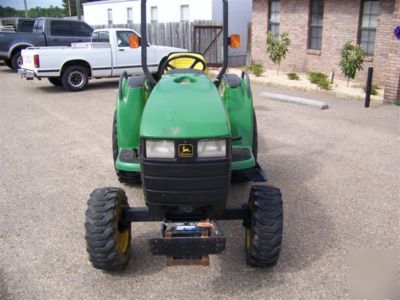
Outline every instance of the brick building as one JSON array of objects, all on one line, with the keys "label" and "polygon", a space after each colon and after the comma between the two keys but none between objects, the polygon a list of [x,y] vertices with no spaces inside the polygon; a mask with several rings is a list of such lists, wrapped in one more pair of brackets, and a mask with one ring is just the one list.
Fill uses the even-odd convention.
[{"label": "brick building", "polygon": [[253,0],[252,33],[252,61],[261,63],[267,68],[275,68],[266,55],[266,40],[267,32],[271,31],[276,34],[288,31],[291,42],[288,55],[282,63],[281,70],[300,72],[318,71],[329,74],[333,69],[337,77],[342,78],[339,65],[341,49],[348,40],[359,43],[368,54],[367,61],[364,65],[364,70],[358,73],[356,81],[365,82],[368,67],[374,67],[374,84],[385,88],[385,100],[392,102],[400,99],[400,39],[397,39],[393,30],[400,25],[400,0]]}]

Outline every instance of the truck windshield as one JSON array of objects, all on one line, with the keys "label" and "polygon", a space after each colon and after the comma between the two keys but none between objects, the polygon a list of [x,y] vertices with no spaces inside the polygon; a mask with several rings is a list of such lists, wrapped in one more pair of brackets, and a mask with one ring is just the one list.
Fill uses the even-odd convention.
[{"label": "truck windshield", "polygon": [[43,28],[44,20],[42,19],[38,19],[35,24],[33,29],[33,33],[34,32],[40,33],[43,32]]}]

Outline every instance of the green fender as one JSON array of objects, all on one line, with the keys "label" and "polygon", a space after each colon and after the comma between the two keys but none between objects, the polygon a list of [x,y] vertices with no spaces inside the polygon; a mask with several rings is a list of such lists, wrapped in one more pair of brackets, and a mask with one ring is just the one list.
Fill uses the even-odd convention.
[{"label": "green fender", "polygon": [[[116,102],[116,113],[119,153],[123,149],[139,149],[140,143],[140,137],[139,135],[142,115],[148,93],[145,82],[144,77],[140,76],[132,77],[128,80],[128,78],[122,75],[120,82],[119,91]],[[116,163],[116,168],[120,170],[129,171],[140,171],[140,165],[138,164],[134,165],[122,162],[118,159]],[[142,81],[143,85],[137,84],[139,86],[130,86],[129,82],[133,80]]]},{"label": "green fender", "polygon": [[[226,79],[223,79],[219,88],[227,113],[229,117],[231,132],[233,140],[232,147],[245,147],[251,150],[253,145],[253,113],[254,109],[253,104],[253,100],[251,92],[249,79],[244,72],[240,80],[241,85],[234,87],[230,87]],[[250,161],[232,162],[232,170],[237,170],[245,168],[252,168],[256,163],[254,156]],[[241,138],[236,140],[234,139],[240,137]]]}]

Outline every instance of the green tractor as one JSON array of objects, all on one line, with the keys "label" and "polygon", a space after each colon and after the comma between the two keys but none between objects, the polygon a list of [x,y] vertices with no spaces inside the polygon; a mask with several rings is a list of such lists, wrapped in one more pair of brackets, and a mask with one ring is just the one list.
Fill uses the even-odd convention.
[{"label": "green tractor", "polygon": [[227,205],[231,181],[243,181],[264,182],[266,177],[257,163],[257,127],[249,79],[244,72],[241,77],[226,73],[228,61],[228,46],[237,47],[241,38],[236,35],[228,36],[228,0],[223,0],[223,24],[224,59],[223,66],[215,80],[206,75],[207,65],[202,55],[194,53],[172,53],[160,64],[158,74],[150,74],[147,65],[146,0],[141,0],[141,37],[130,36],[130,47],[141,47],[142,63],[144,75],[121,76],[113,125],[113,155],[116,173],[120,182],[128,184],[142,184],[146,206],[142,208],[129,207],[125,192],[119,188],[100,188],[93,191],[88,202],[85,222],[87,249],[91,263],[96,268],[108,271],[119,270],[127,265],[131,248],[131,222],[162,221],[160,235],[148,240],[153,255],[166,255],[168,265],[209,265],[209,254],[220,254],[225,248],[225,237],[217,220],[243,220],[246,263],[255,267],[270,267],[275,265],[279,259],[283,229],[283,213],[281,193],[279,189],[265,185],[255,185],[250,188],[249,199],[239,206]]}]

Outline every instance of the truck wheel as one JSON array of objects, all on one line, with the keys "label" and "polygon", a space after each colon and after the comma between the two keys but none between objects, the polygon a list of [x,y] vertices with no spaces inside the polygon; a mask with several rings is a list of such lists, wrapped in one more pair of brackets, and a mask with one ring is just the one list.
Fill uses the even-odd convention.
[{"label": "truck wheel", "polygon": [[65,89],[69,91],[78,91],[83,90],[86,86],[88,82],[88,72],[86,68],[81,66],[71,66],[67,67],[65,71],[63,73],[61,78],[62,80],[62,84]]},{"label": "truck wheel", "polygon": [[62,80],[60,77],[49,77],[48,79],[50,83],[54,85],[55,86],[61,86],[63,85]]},{"label": "truck wheel", "polygon": [[11,60],[9,59],[4,59],[4,64],[5,62],[6,66],[12,69],[12,67]]},{"label": "truck wheel", "polygon": [[[252,138],[253,138],[252,151],[255,160],[257,163],[258,151],[258,139],[257,122],[255,112],[253,108],[253,125],[254,123]],[[246,172],[241,170],[236,170],[238,171],[232,171],[231,178],[231,182],[236,183],[241,183],[250,181],[250,180]]]},{"label": "truck wheel", "polygon": [[250,223],[245,232],[245,239],[246,261],[248,265],[255,267],[271,267],[277,264],[280,255],[283,230],[283,215],[282,196],[279,189],[269,186],[253,186],[250,191],[249,203],[250,217]]},{"label": "truck wheel", "polygon": [[[133,172],[123,171],[115,169],[118,179],[121,183],[123,183],[131,185],[137,185],[141,183],[141,174],[138,172]],[[116,163],[119,153],[118,138],[117,129],[116,118],[116,114],[114,113],[113,123],[112,138],[112,143],[113,157],[114,165],[115,167]]]},{"label": "truck wheel", "polygon": [[101,188],[95,190],[91,193],[86,212],[85,233],[85,238],[90,261],[95,268],[107,271],[112,271],[119,270],[125,267],[129,259],[131,236],[131,223],[122,223],[121,218],[124,209],[128,208],[127,198],[124,191],[118,188]]},{"label": "truck wheel", "polygon": [[15,52],[11,58],[11,68],[16,71],[18,71],[18,69],[22,67],[22,62],[23,64],[21,53],[21,51],[19,50]]}]

